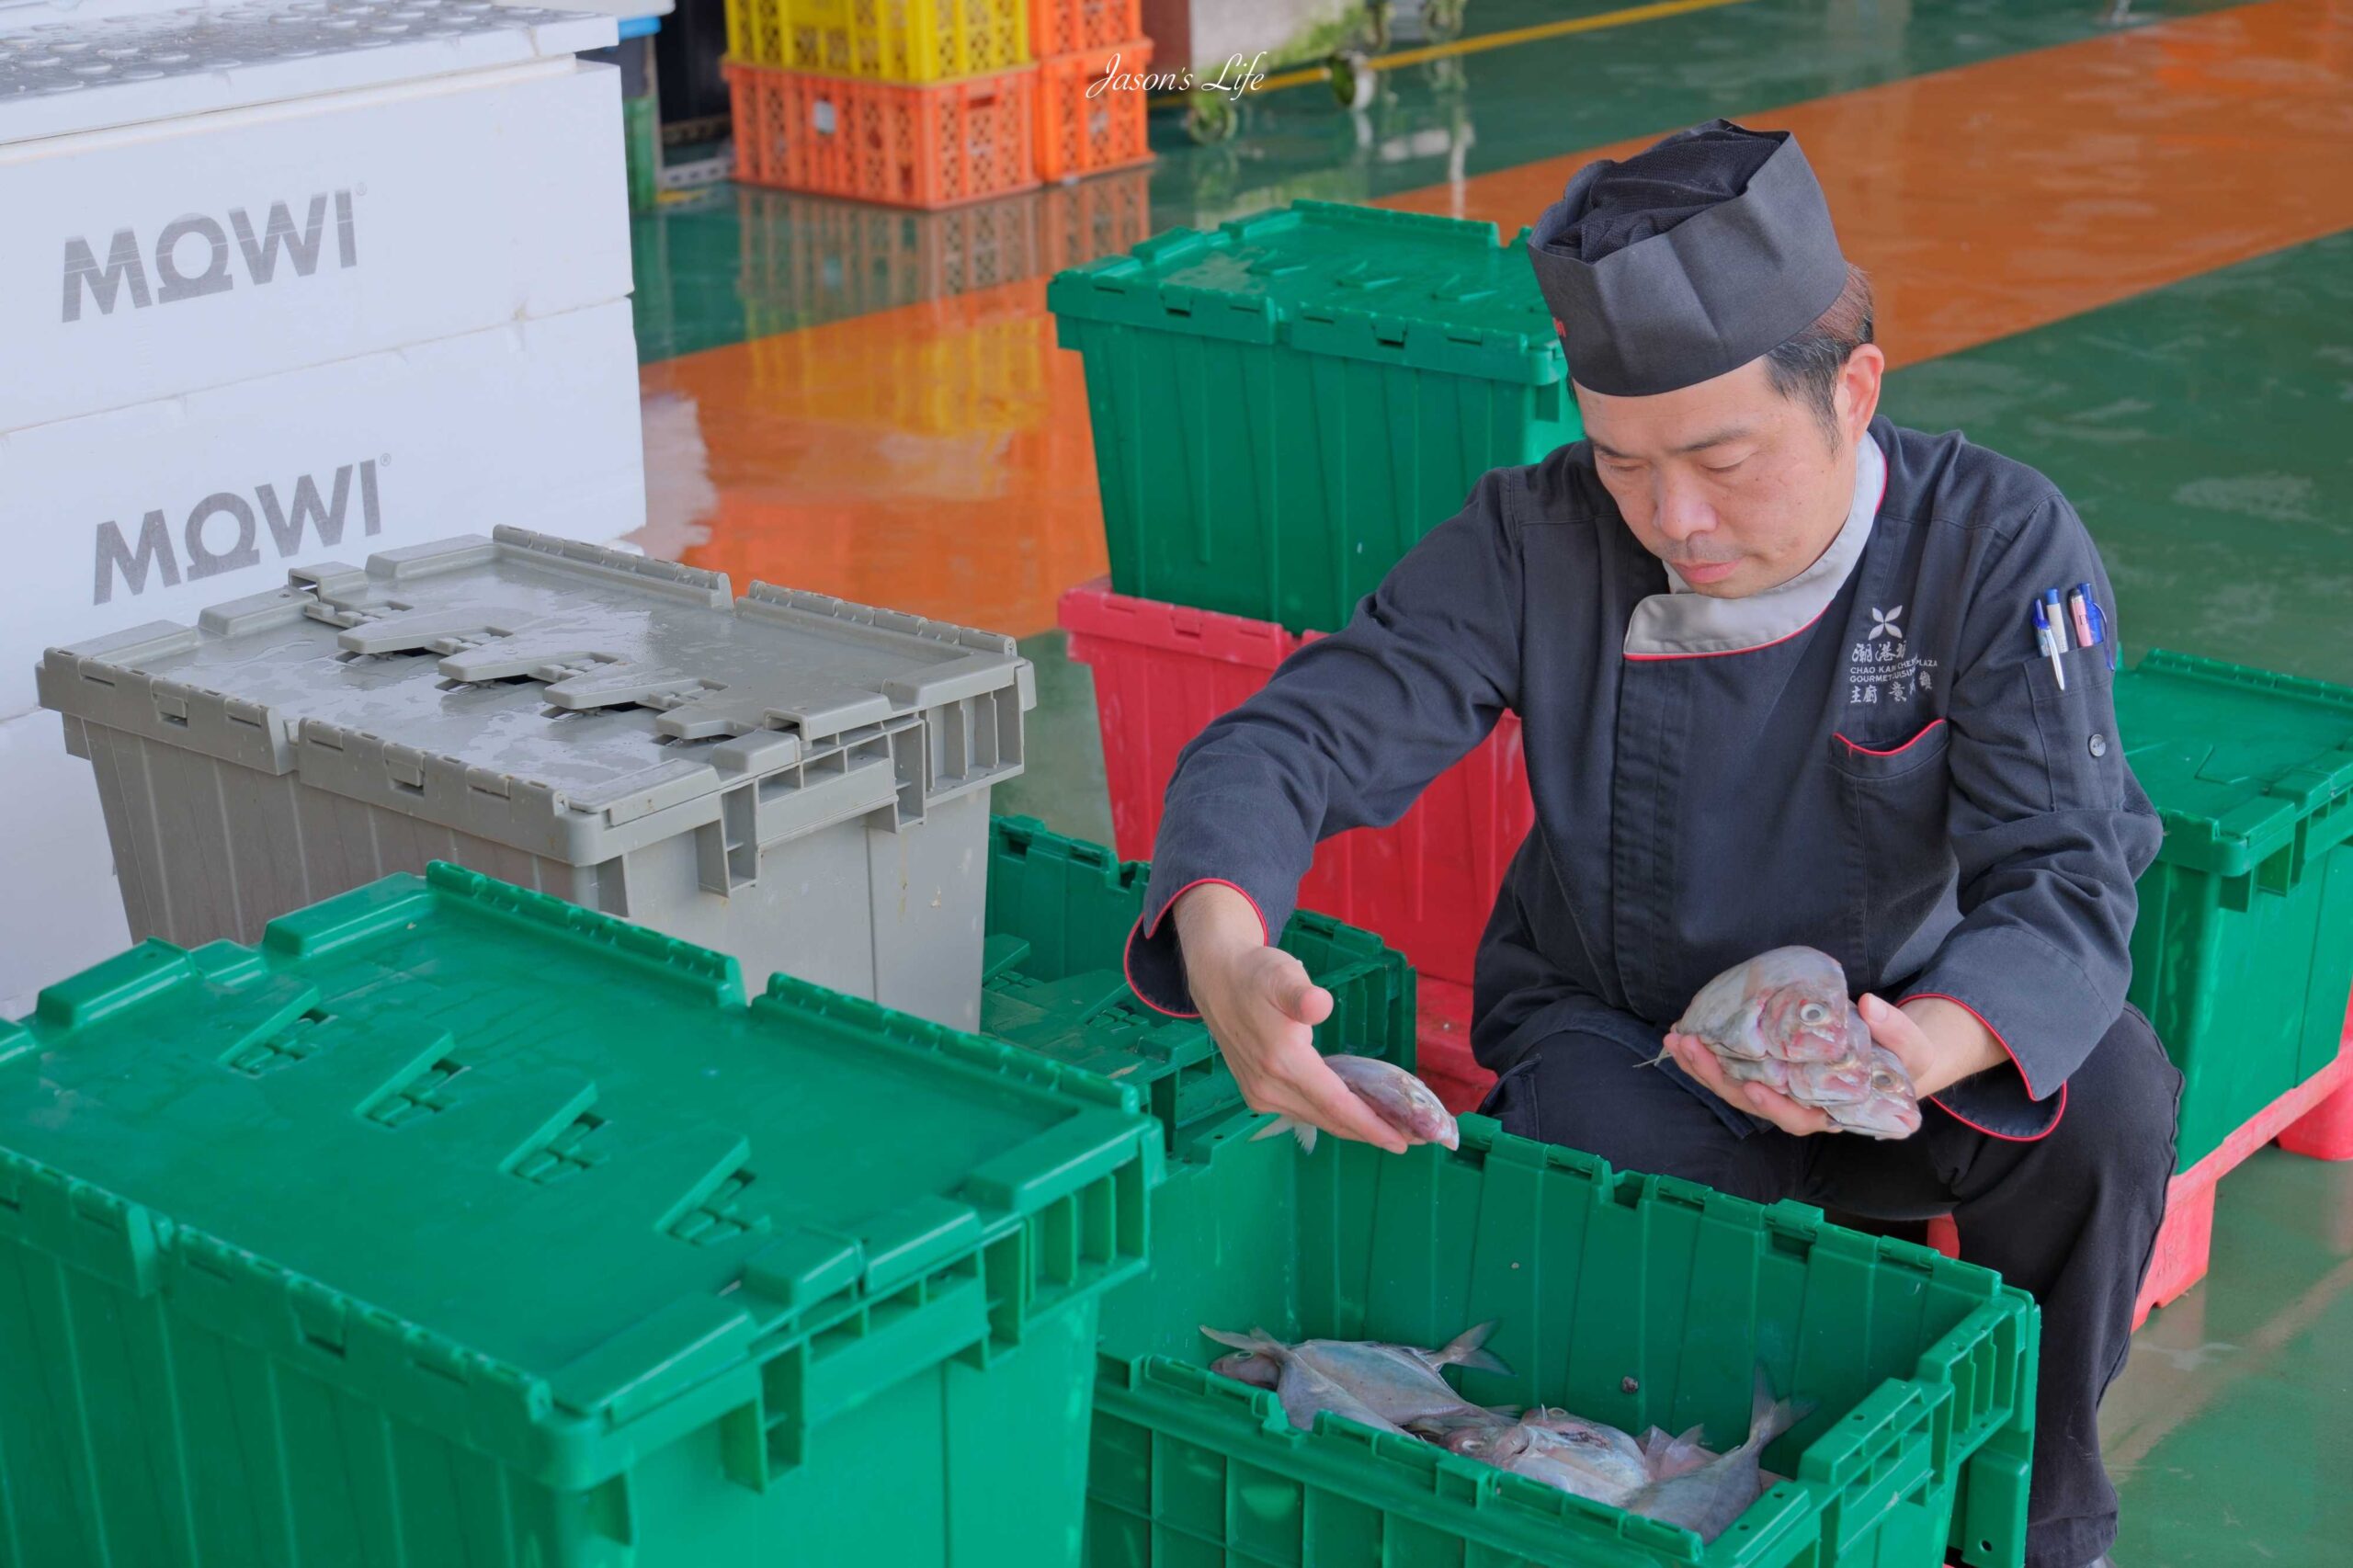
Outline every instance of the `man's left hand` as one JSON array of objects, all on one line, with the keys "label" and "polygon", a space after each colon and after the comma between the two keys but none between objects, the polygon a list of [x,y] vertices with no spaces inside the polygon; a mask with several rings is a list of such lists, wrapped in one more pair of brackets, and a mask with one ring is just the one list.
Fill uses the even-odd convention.
[{"label": "man's left hand", "polygon": [[[1940,998],[1918,997],[1900,1008],[1867,994],[1858,1006],[1875,1040],[1897,1057],[1911,1076],[1917,1095],[1924,1100],[1968,1076],[2005,1063],[2009,1058],[1995,1036],[1968,1010]],[[1802,1136],[1838,1130],[1825,1113],[1761,1084],[1731,1081],[1714,1054],[1696,1037],[1668,1033],[1664,1046],[1687,1073],[1725,1102],[1751,1112],[1786,1132]]]}]

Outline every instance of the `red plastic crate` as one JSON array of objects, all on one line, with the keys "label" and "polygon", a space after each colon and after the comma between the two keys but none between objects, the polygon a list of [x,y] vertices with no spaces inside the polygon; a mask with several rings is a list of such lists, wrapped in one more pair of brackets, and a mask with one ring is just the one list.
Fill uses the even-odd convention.
[{"label": "red plastic crate", "polygon": [[1470,1049],[1471,987],[1451,983],[1421,981],[1418,989],[1416,1074],[1433,1089],[1449,1110],[1458,1115],[1476,1110],[1495,1081],[1495,1075],[1477,1063]]},{"label": "red plastic crate", "polygon": [[1029,0],[1032,54],[1040,59],[1083,51],[1107,49],[1142,34],[1141,0]]},{"label": "red plastic crate", "polygon": [[[1508,864],[1532,824],[1533,812],[1523,771],[1519,722],[1508,714],[1484,744],[1438,778],[1403,819],[1389,828],[1355,830],[1323,843],[1299,893],[1299,904],[1373,931],[1407,954],[1424,979],[1469,984],[1476,948]],[[1177,754],[1203,727],[1260,688],[1279,664],[1308,638],[1270,623],[1118,595],[1101,581],[1071,590],[1061,600],[1059,623],[1070,635],[1070,657],[1093,668],[1117,847],[1126,858],[1149,858]]]},{"label": "red plastic crate", "polygon": [[916,86],[730,62],[724,67],[732,91],[737,180],[745,183],[921,209],[942,208],[1032,187],[1039,183],[1034,159],[1036,66]]},{"label": "red plastic crate", "polygon": [[[2336,1061],[2240,1127],[2220,1147],[2169,1182],[2165,1213],[2136,1306],[2134,1326],[2139,1327],[2154,1310],[2175,1301],[2203,1278],[2209,1269],[2218,1181],[2275,1138],[2285,1151],[2325,1160],[2353,1160],[2353,1021],[2348,1021],[2344,1048]],[[1959,1256],[1959,1233],[1949,1216],[1929,1221],[1928,1244],[1949,1256]]]},{"label": "red plastic crate", "polygon": [[1132,38],[1110,46],[1041,60],[1039,64],[1036,159],[1040,178],[1048,181],[1070,179],[1150,162],[1146,96],[1139,79],[1150,65],[1154,48],[1149,39]]}]

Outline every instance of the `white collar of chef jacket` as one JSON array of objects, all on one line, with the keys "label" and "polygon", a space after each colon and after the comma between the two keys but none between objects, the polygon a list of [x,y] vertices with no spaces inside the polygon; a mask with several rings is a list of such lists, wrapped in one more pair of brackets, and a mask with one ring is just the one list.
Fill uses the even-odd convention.
[{"label": "white collar of chef jacket", "polygon": [[1789,581],[1757,594],[1733,600],[1696,594],[1670,567],[1665,568],[1671,591],[1647,597],[1635,607],[1624,641],[1624,654],[1631,658],[1676,658],[1749,652],[1784,641],[1811,626],[1842,588],[1863,554],[1883,491],[1886,461],[1874,438],[1867,432],[1859,444],[1853,495],[1847,517],[1828,547],[1813,564]]}]

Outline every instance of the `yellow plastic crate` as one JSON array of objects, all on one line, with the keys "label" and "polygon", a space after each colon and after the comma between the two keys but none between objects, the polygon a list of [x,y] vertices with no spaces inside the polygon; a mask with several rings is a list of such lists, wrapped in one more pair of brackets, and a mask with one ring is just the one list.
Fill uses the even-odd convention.
[{"label": "yellow plastic crate", "polygon": [[729,54],[740,62],[910,84],[923,84],[1008,69],[1029,62],[1029,0],[728,0]]}]

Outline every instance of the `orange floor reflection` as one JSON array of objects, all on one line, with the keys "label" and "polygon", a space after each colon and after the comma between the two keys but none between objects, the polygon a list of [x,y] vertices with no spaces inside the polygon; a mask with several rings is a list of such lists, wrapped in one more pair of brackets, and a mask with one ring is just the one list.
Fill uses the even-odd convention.
[{"label": "orange floor reflection", "polygon": [[[2270,0],[1748,115],[1745,124],[1795,131],[1822,178],[1847,255],[1875,274],[1881,339],[1896,365],[1936,358],[2353,225],[2353,0]],[[1557,198],[1571,173],[1594,156],[1626,156],[1648,137],[1385,199],[1380,206],[1490,220],[1511,234]]]},{"label": "orange floor reflection", "polygon": [[[1949,353],[2353,224],[2353,0],[2268,0],[1752,115],[1750,123],[1797,129],[1824,180],[1849,253],[1877,275],[1882,339],[1899,364]],[[1024,635],[1050,628],[1060,591],[1105,569],[1081,367],[1053,345],[1041,271],[1072,259],[1067,246],[1040,244],[1041,276],[709,351],[646,368],[654,513],[645,548],[706,566]],[[1392,199],[1384,205],[1491,219],[1513,233],[1549,202],[1588,151]],[[1104,231],[1098,218],[1086,254],[1124,248],[1141,234]],[[1103,210],[1140,212],[1133,197]]]},{"label": "orange floor reflection", "polygon": [[[720,348],[645,368],[642,382],[648,402],[691,401],[708,460],[709,514],[644,541],[650,551],[730,574],[739,584],[759,578],[1023,636],[1049,626],[1059,592],[1106,569],[1101,514],[1079,360],[1054,348],[1040,278]],[[650,453],[656,485],[665,457]]]}]

